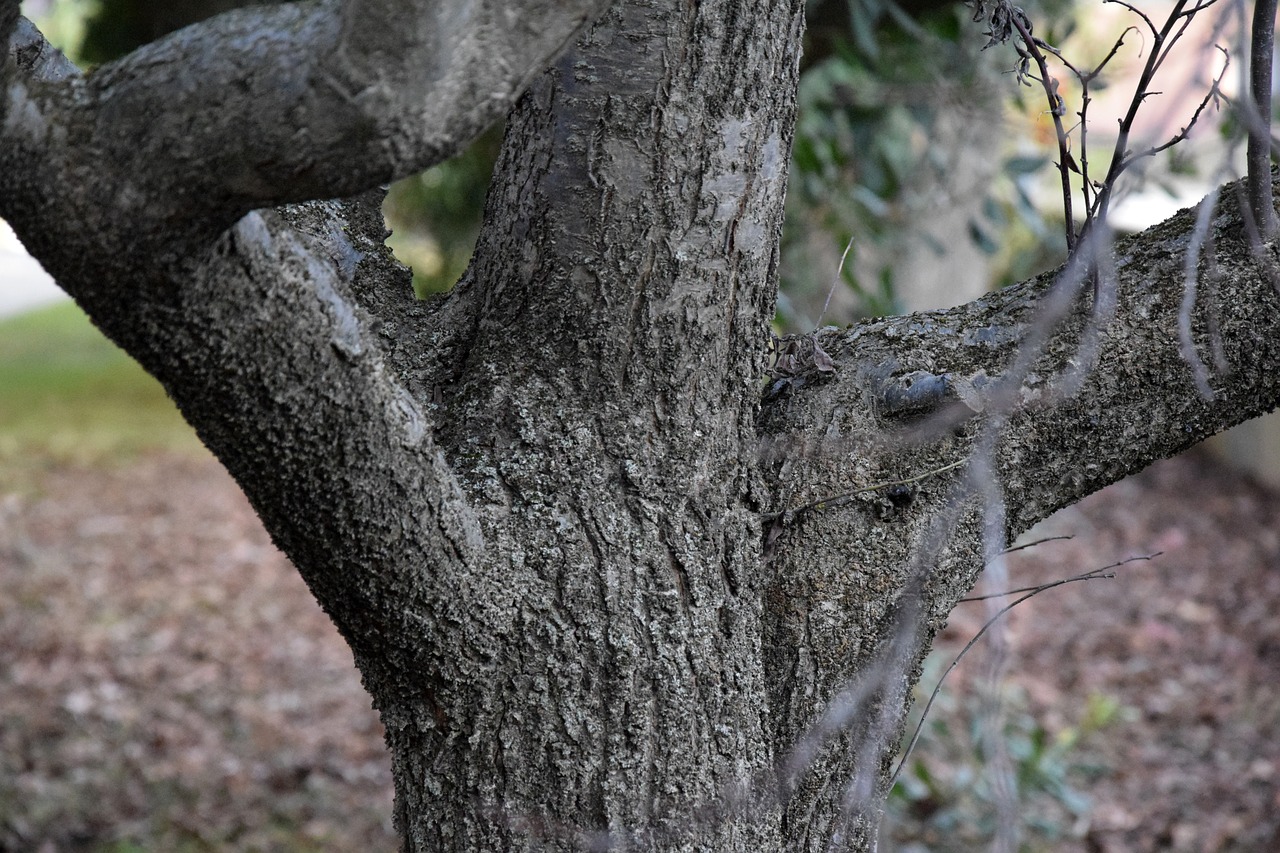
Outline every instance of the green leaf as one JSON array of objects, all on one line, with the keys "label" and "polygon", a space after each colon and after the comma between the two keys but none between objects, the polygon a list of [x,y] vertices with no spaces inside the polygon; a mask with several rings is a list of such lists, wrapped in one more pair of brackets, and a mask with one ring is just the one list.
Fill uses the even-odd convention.
[{"label": "green leaf", "polygon": [[985,254],[990,255],[994,255],[999,251],[1000,247],[999,243],[990,235],[984,227],[975,220],[970,219],[968,226],[969,236],[976,246]]},{"label": "green leaf", "polygon": [[1042,155],[1017,155],[1007,159],[1004,164],[1004,171],[1008,174],[1015,176],[1029,174],[1039,171],[1048,163],[1048,159]]}]

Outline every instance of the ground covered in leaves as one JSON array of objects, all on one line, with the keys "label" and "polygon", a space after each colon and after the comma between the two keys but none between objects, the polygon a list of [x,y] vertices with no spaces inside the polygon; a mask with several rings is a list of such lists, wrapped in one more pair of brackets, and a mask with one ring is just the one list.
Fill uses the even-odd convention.
[{"label": "ground covered in leaves", "polygon": [[[238,491],[214,461],[184,455],[148,454],[126,465],[51,468],[15,489],[0,482],[0,851],[134,850],[394,850],[389,769],[377,723],[346,649],[285,559],[272,546]],[[1036,536],[1072,536],[1013,555],[1007,582],[1018,587],[1071,576],[1132,556],[1164,552],[1157,560],[1123,566],[1115,579],[1067,584],[1016,607],[1007,620],[1003,687],[990,689],[991,653],[963,660],[932,712],[896,796],[885,846],[901,850],[986,850],[1012,802],[1024,849],[1099,851],[1265,851],[1280,847],[1280,498],[1193,455],[1163,463],[1052,518]],[[986,618],[985,604],[962,604],[926,672],[926,689]],[[1018,783],[1014,792],[991,782],[990,765],[1005,767]],[[981,731],[994,725],[1003,733],[998,751],[983,745]]]},{"label": "ground covered in leaves", "polygon": [[133,850],[393,850],[390,771],[377,718],[353,668],[351,655],[286,559],[274,548],[239,490],[215,462],[183,455],[150,455],[126,466],[52,469],[22,493],[0,494],[0,851]]}]

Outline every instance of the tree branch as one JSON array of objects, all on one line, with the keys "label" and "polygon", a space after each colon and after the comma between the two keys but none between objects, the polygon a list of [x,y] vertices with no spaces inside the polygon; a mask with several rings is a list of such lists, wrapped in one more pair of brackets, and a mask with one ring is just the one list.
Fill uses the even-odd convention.
[{"label": "tree branch", "polygon": [[[269,529],[351,645],[364,672],[389,684],[422,679],[443,669],[440,660],[422,660],[423,649],[459,648],[460,639],[440,640],[437,633],[461,627],[439,624],[443,609],[461,606],[479,619],[488,601],[473,600],[459,584],[472,573],[485,547],[475,519],[431,436],[432,423],[385,362],[382,336],[357,303],[354,290],[388,275],[407,288],[402,271],[381,243],[383,227],[375,206],[346,201],[314,203],[248,215],[212,246],[169,269],[97,266],[97,274],[116,280],[83,298],[96,322],[160,380],[201,437],[241,485]],[[124,310],[109,307],[122,275],[129,275],[137,298]]]},{"label": "tree branch", "polygon": [[[940,467],[968,454],[988,422],[1006,422],[992,445],[992,461],[1009,507],[1009,536],[1022,530],[1061,507],[1237,423],[1272,409],[1280,397],[1280,306],[1273,283],[1274,257],[1252,253],[1237,204],[1220,203],[1209,223],[1209,239],[1197,239],[1193,209],[1115,246],[1116,309],[1106,326],[1090,328],[1091,314],[1077,280],[1061,293],[1077,302],[1046,328],[1042,307],[1063,269],[952,310],[873,321],[823,338],[822,346],[837,362],[833,380],[807,385],[770,405],[765,420],[774,442],[799,441],[818,460],[804,467],[802,494],[840,492],[848,471],[825,473],[820,461],[835,446],[845,448],[847,464],[873,466],[864,456],[895,460],[907,446],[924,466]],[[1194,369],[1183,357],[1179,330],[1184,321],[1184,257],[1199,247],[1212,255],[1190,265],[1204,279],[1211,268],[1216,280],[1206,285],[1190,317],[1195,348],[1207,352],[1214,322],[1229,371],[1210,376],[1212,398],[1200,394]],[[920,406],[901,412],[886,402],[905,385],[929,390]],[[867,423],[848,415],[854,400],[873,412]],[[877,442],[867,437],[888,428],[897,438]],[[1044,340],[1039,350],[1022,353],[1036,337]],[[1019,359],[1026,365],[1017,376],[1006,373]],[[880,466],[868,481],[891,479]],[[816,431],[826,436],[821,440],[798,438]],[[1229,186],[1220,197],[1235,198]],[[860,451],[849,461],[848,448]]]},{"label": "tree branch", "polygon": [[[513,0],[457,0],[448,4],[326,0],[239,9],[178,31],[94,72],[81,86],[48,87],[29,93],[47,125],[60,128],[65,139],[60,155],[68,172],[93,163],[95,182],[108,190],[121,216],[144,228],[208,220],[220,231],[249,210],[307,199],[346,197],[442,161],[503,114],[523,89],[603,5],[603,0],[517,2]],[[43,146],[30,158],[50,156]],[[14,131],[6,127],[1,143]]]},{"label": "tree branch", "polygon": [[[1038,79],[1045,93],[1057,140],[1059,156],[1058,166],[1062,192],[1066,243],[1068,252],[1074,251],[1077,243],[1072,205],[1072,191],[1070,177],[1075,161],[1070,153],[1069,138],[1062,121],[1066,109],[1062,96],[1058,93],[1059,83],[1050,73],[1044,53],[1040,49],[1038,40],[1032,36],[1029,23],[1018,14],[1010,16],[1010,21],[1023,42],[1018,52],[1035,60],[1040,75]],[[1080,171],[1077,166],[1074,171]]]},{"label": "tree branch", "polygon": [[507,112],[512,102],[550,63],[580,28],[601,12],[607,0],[454,0],[448,4],[432,0],[345,0],[341,17],[340,55],[326,68],[383,131],[384,161],[390,163],[398,176],[416,172],[446,157]]},{"label": "tree branch", "polygon": [[[412,319],[409,277],[385,247],[379,192],[343,202],[318,202],[249,214],[221,235],[175,229],[140,236],[95,183],[61,187],[68,147],[42,107],[85,84],[25,20],[9,44],[19,80],[8,89],[17,108],[5,120],[11,146],[0,146],[0,215],[11,221],[24,243],[103,331],[159,379],[204,441],[233,474],[354,650],[367,675],[391,686],[446,669],[449,662],[422,659],[421,637],[452,629],[482,633],[476,626],[440,625],[439,613],[469,598],[458,579],[467,577],[485,547],[477,525],[452,473],[433,443],[429,417],[401,378],[399,342],[389,318]],[[478,600],[468,610],[481,619],[485,603]],[[50,160],[29,159],[44,144]],[[456,638],[429,647],[459,647]]]},{"label": "tree branch", "polygon": [[[1215,396],[1203,399],[1178,344],[1184,288],[1183,259],[1195,235],[1192,211],[1116,246],[1114,261],[1095,264],[1115,300],[1114,310],[1095,310],[1090,301],[1089,258],[1076,257],[1069,267],[953,309],[884,319],[816,335],[835,370],[812,368],[766,396],[759,424],[761,471],[772,493],[767,503],[766,669],[771,717],[779,743],[792,743],[815,725],[815,709],[856,689],[892,704],[903,674],[971,586],[987,555],[1025,528],[1071,502],[1233,424],[1272,408],[1280,397],[1280,307],[1271,272],[1250,251],[1238,208],[1228,204],[1212,218],[1211,238],[1200,241],[1214,261],[1198,265],[1202,280],[1216,263],[1214,286],[1201,287],[1191,326],[1195,347],[1207,348],[1215,321],[1231,372],[1210,377]],[[896,732],[870,733],[853,721],[847,734],[859,757],[889,759]],[[832,795],[820,785],[800,786],[789,808],[805,807]],[[886,647],[905,644],[899,667],[879,668]],[[843,749],[821,760],[837,766]]]},{"label": "tree branch", "polygon": [[1278,0],[1256,0],[1250,36],[1249,81],[1249,93],[1243,100],[1248,132],[1247,152],[1248,192],[1251,210],[1258,230],[1263,239],[1270,239],[1276,233],[1277,221],[1271,189],[1272,117],[1272,60],[1275,47],[1275,22]]},{"label": "tree branch", "polygon": [[48,43],[38,29],[28,19],[20,18],[8,42],[10,46],[9,56],[15,60],[15,64],[21,73],[33,81],[44,82],[57,82],[80,76],[80,71],[65,55]]}]

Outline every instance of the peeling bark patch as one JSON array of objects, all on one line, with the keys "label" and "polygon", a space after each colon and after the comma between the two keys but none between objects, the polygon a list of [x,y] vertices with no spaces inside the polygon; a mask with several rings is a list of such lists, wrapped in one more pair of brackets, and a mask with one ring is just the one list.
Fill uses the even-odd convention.
[{"label": "peeling bark patch", "polygon": [[4,115],[5,137],[24,136],[30,144],[41,145],[46,141],[49,130],[48,123],[36,103],[28,97],[27,87],[19,83],[14,83],[9,86]]},{"label": "peeling bark patch", "polygon": [[745,176],[736,172],[727,172],[712,178],[706,185],[706,190],[715,201],[716,207],[714,216],[717,221],[726,222],[734,220],[740,212],[744,199],[747,183]]},{"label": "peeling bark patch", "polygon": [[269,254],[274,252],[274,239],[261,214],[255,211],[247,214],[239,220],[234,228],[234,232],[237,246],[241,254]]},{"label": "peeling bark patch", "polygon": [[394,392],[393,405],[395,411],[405,426],[405,436],[404,443],[406,447],[417,446],[422,440],[426,433],[426,418],[408,391],[401,386],[397,385]]},{"label": "peeling bark patch", "polygon": [[364,351],[359,322],[354,309],[338,292],[334,286],[332,269],[328,266],[322,263],[312,254],[306,253],[308,270],[317,295],[326,307],[334,325],[334,334],[331,342],[336,351],[349,358],[353,359],[362,355]]},{"label": "peeling bark patch", "polygon": [[331,222],[329,230],[329,245],[331,249],[330,256],[342,278],[347,281],[353,280],[359,263],[365,258],[365,253],[358,251],[335,222]]}]

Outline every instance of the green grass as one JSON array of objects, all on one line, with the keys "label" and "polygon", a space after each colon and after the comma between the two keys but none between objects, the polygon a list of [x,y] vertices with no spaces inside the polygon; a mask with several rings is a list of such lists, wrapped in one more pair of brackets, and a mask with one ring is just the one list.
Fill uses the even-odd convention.
[{"label": "green grass", "polygon": [[197,452],[201,445],[158,383],[98,331],[77,307],[65,304],[0,321],[0,481],[20,470],[52,464],[100,464],[126,461],[147,450]]}]

